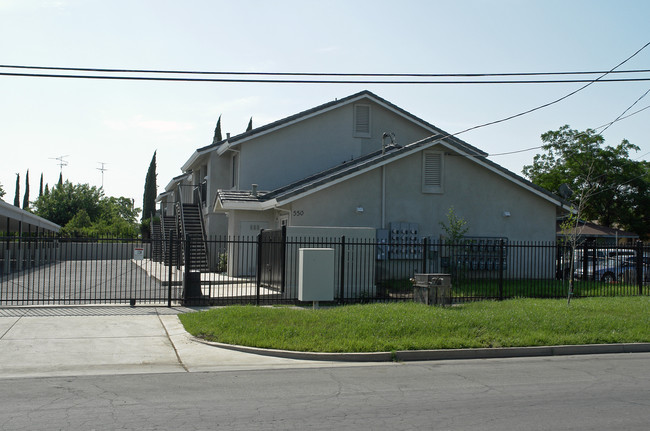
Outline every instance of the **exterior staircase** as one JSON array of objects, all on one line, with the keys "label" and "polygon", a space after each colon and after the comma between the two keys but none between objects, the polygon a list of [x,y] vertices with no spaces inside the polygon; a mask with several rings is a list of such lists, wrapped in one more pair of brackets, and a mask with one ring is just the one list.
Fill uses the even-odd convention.
[{"label": "exterior staircase", "polygon": [[153,261],[158,262],[163,262],[163,238],[161,220],[152,218],[150,228],[152,244],[152,257]]},{"label": "exterior staircase", "polygon": [[[176,221],[180,235],[183,240],[190,239],[189,251],[190,271],[197,272],[209,272],[209,267],[206,240],[200,206],[197,204],[183,204],[177,203]],[[181,248],[181,256],[184,264],[187,260],[185,242]]]},{"label": "exterior staircase", "polygon": [[[178,245],[174,244],[170,256],[169,241],[178,238],[178,237],[175,215],[167,216],[161,216],[160,222],[161,232],[161,238],[163,238],[162,247],[162,257],[163,261],[166,266],[172,265],[179,266],[178,255]],[[170,239],[170,230],[172,236]]]}]

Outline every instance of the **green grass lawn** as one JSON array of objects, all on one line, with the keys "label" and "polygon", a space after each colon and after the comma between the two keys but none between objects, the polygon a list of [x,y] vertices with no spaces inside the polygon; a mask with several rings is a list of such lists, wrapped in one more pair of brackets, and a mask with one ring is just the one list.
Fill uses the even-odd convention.
[{"label": "green grass lawn", "polygon": [[[568,281],[549,279],[504,279],[501,285],[499,280],[495,278],[468,278],[458,277],[452,280],[452,296],[458,300],[465,298],[489,298],[498,299],[502,293],[503,298],[522,298],[526,297],[543,298],[562,298],[567,296],[569,285]],[[633,283],[608,283],[597,281],[590,281],[576,280],[574,284],[574,297],[610,297],[633,296],[639,295],[639,287]],[[387,280],[381,283],[387,297],[396,294],[412,293],[413,286],[409,279],[401,279],[397,280]],[[650,286],[646,285],[643,288],[643,294],[649,294]]]},{"label": "green grass lawn", "polygon": [[565,300],[541,299],[521,299],[501,301],[483,301],[446,308],[432,307],[410,302],[400,303],[352,305],[313,310],[309,308],[237,306],[212,309],[208,311],[184,314],[179,316],[187,331],[193,335],[211,341],[256,347],[317,352],[367,352],[430,349],[528,346],[601,343],[650,342],[650,297],[625,297],[621,298],[588,298],[574,299],[569,306]]}]

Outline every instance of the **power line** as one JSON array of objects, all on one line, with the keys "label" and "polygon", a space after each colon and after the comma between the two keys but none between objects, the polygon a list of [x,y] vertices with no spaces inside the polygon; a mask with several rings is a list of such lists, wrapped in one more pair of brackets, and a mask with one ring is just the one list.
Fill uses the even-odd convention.
[{"label": "power line", "polygon": [[[613,124],[633,116],[645,110],[650,109],[650,105],[649,105],[630,114],[626,116],[620,116],[616,119],[610,122],[600,126],[593,129],[597,130],[604,127],[608,127]],[[515,150],[507,152],[497,153],[488,154],[487,157],[500,156],[504,155],[508,155],[530,151],[538,149],[542,149],[543,145],[541,146],[537,146],[519,150]],[[636,158],[637,159],[641,158],[650,153],[646,153]],[[598,133],[602,135],[602,132]]]},{"label": "power line", "polygon": [[650,69],[642,69],[615,71],[577,71],[555,72],[517,72],[495,73],[344,73],[322,72],[254,72],[232,71],[200,71],[178,70],[138,69],[94,68],[42,66],[12,65],[0,65],[0,68],[46,70],[96,72],[125,73],[182,74],[189,74],[247,76],[318,76],[341,77],[479,77],[502,76],[547,76],[570,75],[600,75],[606,73],[628,74],[637,73],[649,73]]},{"label": "power line", "polygon": [[649,105],[645,107],[625,116],[621,116],[613,121],[597,127],[593,130],[597,130],[604,127],[608,127],[613,124],[619,121],[621,121],[628,118],[633,116],[641,112],[650,108],[650,105]]},{"label": "power line", "polygon": [[48,78],[83,79],[99,80],[144,81],[173,82],[202,82],[227,83],[287,84],[370,84],[393,85],[448,85],[455,84],[459,85],[476,84],[551,84],[586,83],[590,85],[596,81],[601,82],[639,82],[650,81],[650,77],[634,78],[587,79],[525,80],[399,80],[353,80],[349,79],[341,80],[311,79],[257,79],[235,78],[201,78],[137,76],[93,75],[22,73],[0,72],[0,76]]},{"label": "power line", "polygon": [[626,109],[613,121],[606,126],[600,133],[601,134],[605,132],[613,123],[617,121],[635,105],[642,99],[650,92],[649,88],[648,90]]},{"label": "power line", "polygon": [[507,121],[536,111],[560,102],[572,96],[597,82],[601,82],[605,81],[603,78],[630,60],[638,54],[650,44],[650,42],[648,42],[634,53],[607,72],[601,75],[597,78],[589,82],[585,85],[559,98],[547,103],[519,113],[497,120],[471,127],[454,134],[455,135],[461,134],[473,130]]}]

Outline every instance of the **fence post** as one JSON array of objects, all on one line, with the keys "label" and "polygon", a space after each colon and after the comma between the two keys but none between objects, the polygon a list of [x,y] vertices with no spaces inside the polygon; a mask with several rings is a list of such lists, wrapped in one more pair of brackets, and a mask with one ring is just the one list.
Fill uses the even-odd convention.
[{"label": "fence post", "polygon": [[643,295],[643,275],[644,271],[643,248],[643,243],[639,239],[636,243],[636,274],[637,284],[639,291],[639,295]]},{"label": "fence post", "polygon": [[282,226],[281,233],[282,238],[281,239],[281,271],[280,275],[281,279],[281,292],[284,293],[286,285],[286,266],[287,244],[287,229],[286,225]]},{"label": "fence post", "polygon": [[504,271],[505,249],[505,243],[503,239],[500,239],[499,248],[499,299],[502,300],[504,299],[504,291],[503,287],[504,279]]},{"label": "fence post", "polygon": [[428,273],[427,268],[427,258],[428,242],[428,238],[424,236],[422,244],[422,273]]},{"label": "fence post", "polygon": [[170,229],[168,239],[169,237],[169,245],[168,249],[169,253],[167,257],[169,265],[168,274],[168,307],[171,308],[172,286],[172,271],[173,265],[172,261],[173,245],[173,230]]},{"label": "fence post", "polygon": [[346,251],[345,252],[346,244],[346,237],[342,235],[341,240],[341,247],[340,270],[340,287],[339,300],[342,302],[344,299],[345,293],[344,289],[345,281],[345,267],[346,255],[345,257]]},{"label": "fence post", "polygon": [[257,239],[257,264],[256,297],[256,306],[260,306],[260,293],[262,273],[262,231],[259,232]]}]

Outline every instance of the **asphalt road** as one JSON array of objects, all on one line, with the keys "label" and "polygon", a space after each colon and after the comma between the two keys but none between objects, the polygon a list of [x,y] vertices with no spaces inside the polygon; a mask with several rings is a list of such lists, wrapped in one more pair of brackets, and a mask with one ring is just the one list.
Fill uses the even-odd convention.
[{"label": "asphalt road", "polygon": [[507,359],[397,363],[342,367],[188,373],[17,379],[0,380],[0,429],[23,430],[102,430],[127,429],[150,430],[202,430],[213,429],[236,430],[348,429],[353,430],[381,429],[394,430],[647,430],[650,426],[650,353]]}]

